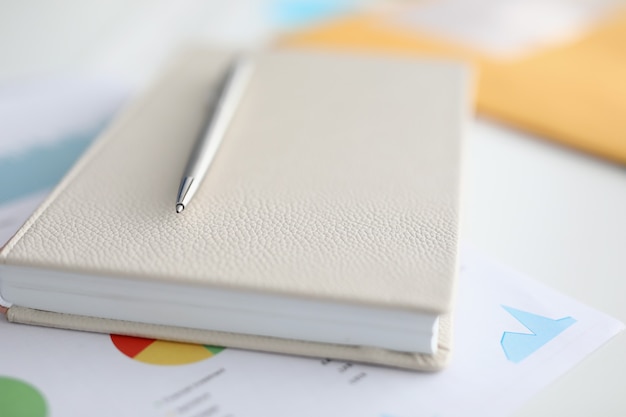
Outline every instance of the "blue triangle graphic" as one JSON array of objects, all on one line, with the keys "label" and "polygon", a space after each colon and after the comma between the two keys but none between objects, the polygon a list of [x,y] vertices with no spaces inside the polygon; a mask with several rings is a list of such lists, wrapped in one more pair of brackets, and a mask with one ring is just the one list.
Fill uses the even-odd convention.
[{"label": "blue triangle graphic", "polygon": [[508,360],[517,364],[539,349],[577,321],[573,318],[568,316],[557,320],[519,310],[503,305],[502,307],[528,329],[531,333],[504,332],[501,341],[501,345]]}]

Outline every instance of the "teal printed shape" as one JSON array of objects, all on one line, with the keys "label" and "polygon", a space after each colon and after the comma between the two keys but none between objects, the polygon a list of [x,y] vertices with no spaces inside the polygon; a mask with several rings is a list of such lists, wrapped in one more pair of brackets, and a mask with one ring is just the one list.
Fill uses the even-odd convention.
[{"label": "teal printed shape", "polygon": [[354,6],[355,0],[276,0],[271,3],[270,10],[271,18],[275,24],[283,26],[297,26],[306,24],[334,16],[348,11]]},{"label": "teal printed shape", "polygon": [[55,143],[35,147],[13,155],[6,155],[0,156],[0,178],[2,178],[2,187],[0,187],[0,205],[11,201],[55,186],[94,139],[102,131],[104,123],[95,128],[81,133],[70,135]]},{"label": "teal printed shape", "polygon": [[504,332],[501,341],[502,348],[508,360],[515,363],[519,363],[538,350],[565,330],[577,321],[573,318],[568,316],[560,319],[553,319],[528,312],[516,309],[503,305],[502,307],[532,333]]}]

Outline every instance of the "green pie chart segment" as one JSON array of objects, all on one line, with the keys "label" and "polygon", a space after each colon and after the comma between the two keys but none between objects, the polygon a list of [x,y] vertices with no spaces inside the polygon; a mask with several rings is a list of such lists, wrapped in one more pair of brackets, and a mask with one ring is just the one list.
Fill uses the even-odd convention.
[{"label": "green pie chart segment", "polygon": [[23,381],[8,377],[0,376],[0,416],[23,417],[45,417],[47,414],[47,409],[45,399],[39,391],[31,385]]}]

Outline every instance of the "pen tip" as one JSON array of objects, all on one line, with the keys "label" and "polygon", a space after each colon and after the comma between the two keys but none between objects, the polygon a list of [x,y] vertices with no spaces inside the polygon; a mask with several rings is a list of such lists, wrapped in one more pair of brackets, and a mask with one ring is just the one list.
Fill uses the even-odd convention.
[{"label": "pen tip", "polygon": [[184,205],[179,203],[179,204],[176,205],[176,211],[177,213],[181,213],[184,209]]}]

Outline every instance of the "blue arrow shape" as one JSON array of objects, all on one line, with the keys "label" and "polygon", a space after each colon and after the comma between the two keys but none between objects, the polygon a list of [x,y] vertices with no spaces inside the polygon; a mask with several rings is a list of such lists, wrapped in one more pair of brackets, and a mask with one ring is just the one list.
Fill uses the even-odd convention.
[{"label": "blue arrow shape", "polygon": [[504,332],[501,341],[501,345],[508,360],[517,364],[539,349],[577,321],[573,318],[568,316],[557,320],[516,309],[503,305],[502,307],[528,329],[532,333]]}]

